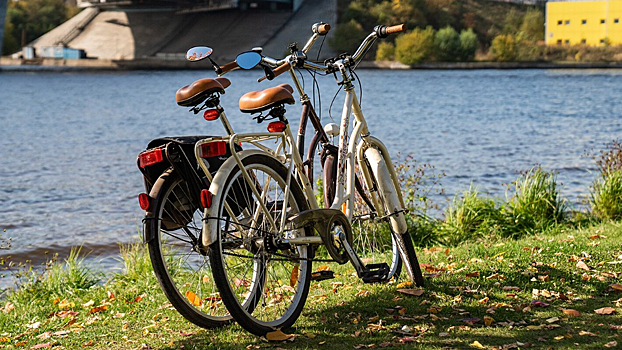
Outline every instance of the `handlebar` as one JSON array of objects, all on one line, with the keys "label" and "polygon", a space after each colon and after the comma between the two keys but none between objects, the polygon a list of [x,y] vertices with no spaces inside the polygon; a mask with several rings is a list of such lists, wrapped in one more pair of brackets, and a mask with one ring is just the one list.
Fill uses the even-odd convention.
[{"label": "handlebar", "polygon": [[220,66],[220,71],[221,69],[220,75],[227,73],[238,68],[240,68],[239,67],[236,61],[232,61],[222,66]]},{"label": "handlebar", "polygon": [[[291,64],[288,62],[285,63],[273,70],[273,72],[274,76],[270,80],[275,79],[273,78],[287,71],[291,68]],[[257,80],[260,82],[266,79],[268,79],[268,76],[265,76]]]}]

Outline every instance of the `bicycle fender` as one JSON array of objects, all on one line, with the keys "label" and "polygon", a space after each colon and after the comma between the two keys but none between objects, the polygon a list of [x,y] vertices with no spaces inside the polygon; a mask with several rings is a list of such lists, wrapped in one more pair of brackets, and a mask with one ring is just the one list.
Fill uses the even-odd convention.
[{"label": "bicycle fender", "polygon": [[[213,205],[209,208],[204,209],[202,243],[204,247],[208,247],[217,241],[219,218],[219,212],[218,214],[219,205],[226,180],[228,179],[231,173],[236,167],[238,165],[234,157],[230,157],[223,163],[215,175],[211,184],[210,183],[209,191],[212,195],[212,201]],[[262,150],[244,150],[237,153],[241,161],[250,156],[259,154],[272,157],[280,161],[275,157]]]}]

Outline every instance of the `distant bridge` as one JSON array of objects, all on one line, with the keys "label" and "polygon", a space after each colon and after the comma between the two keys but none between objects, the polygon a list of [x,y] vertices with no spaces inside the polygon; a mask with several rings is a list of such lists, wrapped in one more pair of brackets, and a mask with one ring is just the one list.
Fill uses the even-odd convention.
[{"label": "distant bridge", "polygon": [[112,7],[119,8],[127,7],[144,8],[157,8],[176,9],[178,13],[185,13],[215,11],[219,10],[232,9],[246,10],[251,9],[283,10],[296,11],[302,4],[304,0],[78,0],[78,6],[83,7],[93,7],[108,8]]}]

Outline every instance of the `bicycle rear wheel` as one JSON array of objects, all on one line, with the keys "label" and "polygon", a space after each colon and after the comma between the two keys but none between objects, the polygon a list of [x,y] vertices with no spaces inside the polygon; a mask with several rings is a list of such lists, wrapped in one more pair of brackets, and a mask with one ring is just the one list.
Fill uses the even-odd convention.
[{"label": "bicycle rear wheel", "polygon": [[203,212],[192,198],[188,184],[170,169],[161,175],[155,183],[150,195],[154,200],[145,221],[145,233],[151,238],[148,242],[149,255],[156,276],[165,295],[178,312],[188,320],[200,327],[209,328],[221,326],[230,321],[231,317],[221,299],[213,279],[208,257],[199,251]]},{"label": "bicycle rear wheel", "polygon": [[[309,230],[292,230],[287,225],[283,226],[281,218],[309,209],[303,191],[293,178],[287,191],[287,168],[277,160],[267,155],[255,154],[243,159],[244,167],[255,183],[249,184],[238,166],[233,167],[223,184],[219,184],[222,191],[217,200],[219,221],[217,240],[210,248],[210,259],[212,263],[213,275],[224,302],[231,314],[242,327],[255,335],[262,336],[274,330],[291,326],[300,315],[308,294],[311,271],[311,247],[301,245],[294,247],[278,244],[279,240],[308,234]],[[273,229],[266,215],[273,219],[277,227]],[[250,187],[254,185],[260,195],[256,197]],[[261,210],[260,202],[264,204],[268,212]],[[225,207],[226,203],[230,207],[228,212]],[[254,308],[247,307],[254,304]]]},{"label": "bicycle rear wheel", "polygon": [[396,245],[402,260],[403,266],[411,280],[418,286],[424,286],[424,281],[411,238],[408,229],[401,204],[397,192],[400,188],[395,188],[394,184],[381,152],[375,148],[369,148],[365,150],[365,156],[369,164],[372,171],[372,180],[377,187],[379,198],[383,206],[384,213],[389,223],[390,229],[394,244]]}]

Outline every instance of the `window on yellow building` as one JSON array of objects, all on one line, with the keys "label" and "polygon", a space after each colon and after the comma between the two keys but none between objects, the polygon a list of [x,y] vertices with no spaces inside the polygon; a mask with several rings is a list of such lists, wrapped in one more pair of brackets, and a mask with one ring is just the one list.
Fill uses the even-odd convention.
[{"label": "window on yellow building", "polygon": [[601,19],[600,22],[601,24],[605,24],[605,19]]},{"label": "window on yellow building", "polygon": [[582,25],[585,25],[587,22],[587,20],[585,19],[582,20]]},{"label": "window on yellow building", "polygon": [[562,20],[558,20],[557,24],[560,25],[562,25],[563,21]]},{"label": "window on yellow building", "polygon": [[565,25],[569,25],[570,24],[570,20],[566,20],[565,23]]},{"label": "window on yellow building", "polygon": [[557,42],[558,45],[561,45],[562,44],[562,40],[560,39],[558,39]]},{"label": "window on yellow building", "polygon": [[566,39],[565,42],[566,46],[567,45],[570,43],[568,39]]},{"label": "window on yellow building", "polygon": [[586,39],[582,39],[581,42],[582,44],[586,44]]},{"label": "window on yellow building", "polygon": [[605,44],[605,39],[601,39],[600,42],[601,44]]},{"label": "window on yellow building", "polygon": [[614,18],[614,23],[617,23],[615,24],[619,23],[619,19],[617,17],[615,20]]}]

